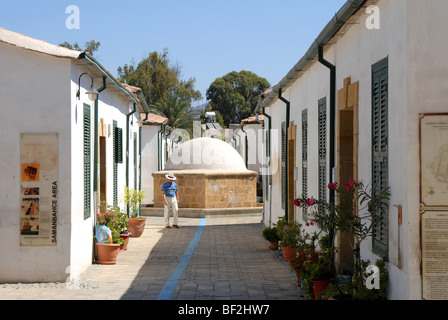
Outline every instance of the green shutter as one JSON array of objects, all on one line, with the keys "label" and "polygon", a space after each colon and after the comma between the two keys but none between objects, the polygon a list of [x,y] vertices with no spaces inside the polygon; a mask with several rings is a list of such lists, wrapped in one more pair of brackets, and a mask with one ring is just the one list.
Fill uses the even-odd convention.
[{"label": "green shutter", "polygon": [[319,143],[318,147],[319,161],[319,200],[326,201],[327,187],[326,189],[327,181],[327,141],[326,137],[327,131],[327,117],[326,102],[326,98],[321,98],[318,103],[318,135]]},{"label": "green shutter", "polygon": [[134,189],[138,190],[137,183],[137,171],[138,173],[137,166],[137,134],[135,131],[133,136],[134,140]]},{"label": "green shutter", "polygon": [[[388,189],[388,60],[387,58],[372,66],[372,158],[372,183],[377,187],[376,191]],[[378,215],[373,224],[373,245],[372,243],[373,252],[387,259],[388,251],[388,212],[386,211]]]},{"label": "green shutter", "polygon": [[115,145],[114,143],[115,149],[115,162],[118,163],[123,163],[123,137],[122,128],[115,127],[114,131],[115,133]]},{"label": "green shutter", "polygon": [[116,152],[117,154],[117,147],[116,149],[117,139],[116,133],[117,125],[117,121],[114,120],[113,123],[113,204],[115,207],[118,203],[118,188],[117,190],[118,182],[118,174],[117,157]]},{"label": "green shutter", "polygon": [[[308,193],[308,113],[307,109],[302,111],[302,193],[303,197],[307,197]],[[303,207],[302,212],[302,217],[304,221],[308,221],[308,211],[306,207]]]},{"label": "green shutter", "polygon": [[91,133],[90,135],[91,128],[91,124],[90,105],[84,104],[83,113],[83,146],[84,168],[84,219],[88,219],[91,215],[91,140]]},{"label": "green shutter", "polygon": [[281,197],[281,201],[282,209],[286,208],[287,195],[286,180],[287,179],[286,174],[287,176],[286,169],[287,171],[286,164],[286,156],[287,158],[286,149],[287,147],[286,122],[282,122],[281,127],[281,191],[282,189]]}]

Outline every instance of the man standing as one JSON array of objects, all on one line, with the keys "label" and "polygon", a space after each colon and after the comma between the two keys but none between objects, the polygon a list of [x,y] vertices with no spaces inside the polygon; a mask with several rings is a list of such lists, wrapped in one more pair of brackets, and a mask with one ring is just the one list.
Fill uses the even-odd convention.
[{"label": "man standing", "polygon": [[164,215],[166,227],[168,229],[172,228],[169,226],[170,212],[172,212],[173,216],[173,228],[179,228],[178,223],[178,207],[179,197],[177,184],[173,181],[177,179],[172,172],[164,176],[168,179],[162,186],[162,191],[164,203]]}]

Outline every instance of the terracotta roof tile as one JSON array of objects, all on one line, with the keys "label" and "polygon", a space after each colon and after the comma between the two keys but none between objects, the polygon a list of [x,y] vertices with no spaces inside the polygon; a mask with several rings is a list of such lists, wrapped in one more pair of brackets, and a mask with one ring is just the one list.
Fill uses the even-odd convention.
[{"label": "terracotta roof tile", "polygon": [[[153,113],[148,113],[148,118],[145,122],[145,123],[152,124],[162,124],[169,120],[167,119],[169,118],[162,117],[164,116],[157,115]],[[146,114],[141,114],[141,119],[144,120],[146,116]]]},{"label": "terracotta roof tile", "polygon": [[[256,122],[256,116],[253,116],[242,120],[241,122],[245,122],[250,123]],[[264,120],[264,115],[258,115],[258,120],[261,122],[265,121]]]}]

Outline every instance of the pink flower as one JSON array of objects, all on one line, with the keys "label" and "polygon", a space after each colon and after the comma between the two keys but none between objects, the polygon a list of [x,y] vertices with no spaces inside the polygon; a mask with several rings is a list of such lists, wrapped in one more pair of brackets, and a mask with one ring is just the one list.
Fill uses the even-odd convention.
[{"label": "pink flower", "polygon": [[335,190],[337,188],[337,184],[335,183],[330,183],[329,185],[328,183],[328,188],[331,190]]},{"label": "pink flower", "polygon": [[349,182],[350,187],[351,186],[355,185],[355,182],[352,178]]},{"label": "pink flower", "polygon": [[349,190],[350,192],[350,186],[351,185],[347,184],[345,186],[348,192]]},{"label": "pink flower", "polygon": [[310,198],[309,197],[306,201],[306,203],[309,207],[314,205],[314,199]]},{"label": "pink flower", "polygon": [[298,199],[295,199],[293,202],[293,203],[296,207],[300,207],[301,205],[301,204]]},{"label": "pink flower", "polygon": [[309,225],[314,226],[314,222],[312,220],[310,223],[309,221]]},{"label": "pink flower", "polygon": [[307,226],[311,225],[307,222],[306,225]]}]

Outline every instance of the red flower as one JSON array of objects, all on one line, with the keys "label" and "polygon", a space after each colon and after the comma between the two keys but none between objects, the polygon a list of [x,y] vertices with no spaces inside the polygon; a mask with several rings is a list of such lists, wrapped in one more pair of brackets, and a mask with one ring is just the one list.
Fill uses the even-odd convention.
[{"label": "red flower", "polygon": [[349,190],[350,192],[350,186],[351,185],[347,184],[345,186],[348,192]]},{"label": "red flower", "polygon": [[355,182],[352,178],[349,182],[350,187],[351,186],[355,185]]},{"label": "red flower", "polygon": [[293,203],[296,207],[300,207],[301,205],[301,204],[298,199],[295,199],[293,202]]},{"label": "red flower", "polygon": [[328,183],[328,188],[331,190],[335,190],[337,188],[337,184],[335,183],[330,183],[329,185]]},{"label": "red flower", "polygon": [[309,198],[306,200],[306,204],[310,207],[314,205],[314,199],[310,198]]}]

